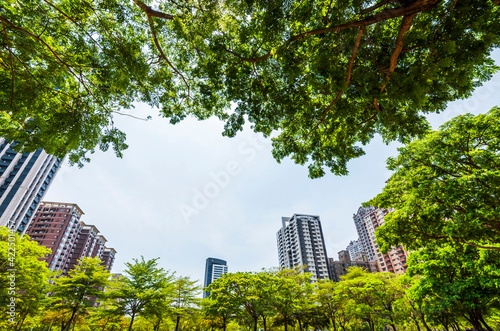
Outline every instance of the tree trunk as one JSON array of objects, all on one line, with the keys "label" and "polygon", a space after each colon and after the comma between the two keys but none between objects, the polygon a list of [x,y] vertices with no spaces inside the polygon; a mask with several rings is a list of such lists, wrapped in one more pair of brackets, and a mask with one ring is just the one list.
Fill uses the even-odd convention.
[{"label": "tree trunk", "polygon": [[176,320],[176,324],[175,331],[178,331],[180,322],[180,315],[177,315]]},{"label": "tree trunk", "polygon": [[303,331],[303,327],[300,319],[297,319],[299,326],[300,331]]},{"label": "tree trunk", "polygon": [[70,328],[74,318],[78,309],[79,308],[74,308],[72,312],[72,314],[68,322],[64,325],[64,323],[63,321],[64,328],[61,329],[64,331],[69,331]]},{"label": "tree trunk", "polygon": [[261,317],[263,318],[263,323],[264,331],[267,331],[266,318],[265,316]]},{"label": "tree trunk", "polygon": [[223,317],[223,331],[226,331],[227,318],[225,317]]},{"label": "tree trunk", "polygon": [[23,325],[26,318],[28,314],[28,312],[26,312],[22,318],[20,322],[19,321],[15,328],[16,331],[20,331],[22,329],[22,325]]},{"label": "tree trunk", "polygon": [[472,324],[473,328],[474,331],[483,331],[483,329],[481,323],[477,317],[476,315],[471,312],[470,312],[467,314],[468,316],[467,320]]},{"label": "tree trunk", "polygon": [[258,317],[255,317],[254,320],[254,325],[253,330],[256,331],[257,331]]},{"label": "tree trunk", "polygon": [[330,316],[330,320],[333,327],[334,331],[337,331],[335,316],[336,315],[332,314]]},{"label": "tree trunk", "polygon": [[489,331],[493,331],[493,329],[487,324],[482,315],[483,314],[478,314],[478,318],[481,323],[483,324],[486,329],[487,330]]},{"label": "tree trunk", "polygon": [[132,328],[135,316],[135,313],[133,313],[131,317],[131,320],[129,326],[128,331],[132,331]]},{"label": "tree trunk", "polygon": [[288,321],[286,317],[284,317],[284,331],[288,331],[288,327],[287,329],[288,325]]}]

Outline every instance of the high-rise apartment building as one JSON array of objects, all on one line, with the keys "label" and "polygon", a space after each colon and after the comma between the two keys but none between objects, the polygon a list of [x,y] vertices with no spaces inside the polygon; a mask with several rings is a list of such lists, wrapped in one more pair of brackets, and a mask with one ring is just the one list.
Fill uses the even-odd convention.
[{"label": "high-rise apartment building", "polygon": [[105,247],[103,251],[102,256],[103,265],[106,266],[107,270],[110,272],[114,263],[116,251],[114,248],[109,248]]},{"label": "high-rise apartment building", "polygon": [[0,137],[0,226],[5,226],[17,230],[20,234],[24,234],[30,223],[40,202],[58,170],[61,164],[61,160],[54,156],[48,154],[41,149],[31,153],[17,153],[12,149],[17,143],[10,143],[6,140]]},{"label": "high-rise apartment building", "polygon": [[32,240],[36,241],[41,245],[51,249],[52,253],[45,258],[49,268],[53,270],[66,272],[70,270],[72,266],[71,260],[73,256],[73,248],[76,243],[81,230],[80,217],[84,214],[77,204],[70,203],[42,202],[39,207],[36,214],[27,231]]},{"label": "high-rise apartment building", "polygon": [[385,221],[385,217],[390,211],[386,209],[382,209],[370,206],[365,208],[361,207],[354,216],[355,225],[358,230],[359,240],[365,248],[366,250],[369,261],[377,261],[380,272],[391,272],[397,274],[401,274],[405,273],[407,268],[406,261],[408,254],[402,246],[395,247],[386,254],[381,253],[375,239],[375,230],[379,227],[383,225]]},{"label": "high-rise apartment building", "polygon": [[367,223],[364,216],[368,214],[377,208],[370,206],[366,207],[360,207],[357,213],[353,215],[353,218],[359,238],[358,240],[360,245],[370,261],[376,261],[376,252],[375,247],[371,243],[372,241],[370,240],[371,232],[368,231]]},{"label": "high-rise apartment building", "polygon": [[[207,258],[206,261],[205,272],[204,287],[208,287],[210,284],[223,275],[228,273],[228,268],[227,263],[225,260],[214,258]],[[208,297],[210,293],[205,291],[203,294],[203,298]]]},{"label": "high-rise apartment building", "polygon": [[116,251],[112,248],[105,247],[106,240],[95,226],[86,224],[79,219],[84,214],[77,204],[71,203],[49,202],[42,202],[39,207],[27,231],[32,240],[36,241],[40,244],[51,249],[53,253],[46,255],[45,260],[51,270],[60,271],[66,273],[74,267],[80,258],[85,257],[96,257],[100,258],[105,266],[110,270],[113,264]]},{"label": "high-rise apartment building", "polygon": [[277,242],[280,268],[289,269],[300,266],[305,266],[304,272],[312,273],[315,279],[330,279],[327,261],[327,254],[319,216],[299,214],[295,214],[291,217],[282,217],[282,227],[277,233]]}]

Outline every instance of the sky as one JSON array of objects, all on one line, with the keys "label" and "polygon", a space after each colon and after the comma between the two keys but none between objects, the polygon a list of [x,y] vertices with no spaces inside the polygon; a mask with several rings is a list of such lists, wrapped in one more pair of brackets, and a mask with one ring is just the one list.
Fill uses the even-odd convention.
[{"label": "sky", "polygon": [[[254,271],[278,266],[276,232],[281,228],[281,216],[291,217],[295,213],[320,215],[328,256],[338,260],[337,253],[358,237],[352,218],[362,203],[379,194],[391,173],[385,167],[386,158],[397,155],[398,142],[386,146],[378,136],[365,148],[365,155],[348,163],[349,176],[339,177],[328,172],[322,179],[308,179],[308,169],[285,159],[280,165],[272,158],[270,141],[247,128],[234,138],[222,137],[223,123],[215,119],[203,121],[187,119],[176,125],[170,125],[167,119],[160,117],[158,110],[139,103],[129,114],[140,117],[153,116],[151,121],[142,121],[126,116],[116,116],[115,121],[117,127],[126,132],[129,147],[121,160],[111,152],[97,152],[91,156],[91,162],[80,169],[65,162],[45,196],[44,201],[75,203],[84,211],[81,221],[96,226],[108,241],[106,247],[113,247],[117,252],[112,272],[123,272],[126,263],[142,257],[146,259],[159,258],[158,265],[166,270],[175,271],[178,276],[188,276],[202,285],[206,258],[211,257],[227,260],[229,272]],[[427,116],[434,129],[457,115],[485,113],[494,106],[500,105],[500,73],[475,91],[471,98],[450,103],[445,112]],[[492,53],[496,63],[500,66],[500,49]]]}]

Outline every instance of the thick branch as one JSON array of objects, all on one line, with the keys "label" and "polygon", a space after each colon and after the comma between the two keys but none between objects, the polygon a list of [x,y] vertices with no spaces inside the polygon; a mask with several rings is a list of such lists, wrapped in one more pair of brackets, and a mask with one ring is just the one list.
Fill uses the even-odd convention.
[{"label": "thick branch", "polygon": [[389,73],[393,73],[397,65],[397,60],[403,48],[406,34],[410,28],[413,20],[417,13],[414,13],[410,15],[406,15],[403,17],[399,33],[395,45],[395,49],[391,55],[390,60]]},{"label": "thick branch", "polygon": [[139,7],[140,7],[142,11],[148,15],[148,17],[155,17],[172,20],[174,17],[174,16],[152,9],[151,7],[138,0],[134,0],[135,4]]},{"label": "thick branch", "polygon": [[443,0],[416,0],[409,6],[387,9],[374,15],[372,15],[362,20],[342,24],[331,27],[312,30],[292,37],[288,40],[291,41],[298,40],[309,36],[331,32],[338,32],[347,29],[362,26],[367,26],[389,19],[402,16],[408,16],[431,9]]}]

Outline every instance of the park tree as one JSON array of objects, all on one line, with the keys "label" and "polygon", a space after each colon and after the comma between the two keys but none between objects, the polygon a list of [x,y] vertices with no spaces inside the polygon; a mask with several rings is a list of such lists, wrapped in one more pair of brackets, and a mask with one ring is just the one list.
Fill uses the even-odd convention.
[{"label": "park tree", "polygon": [[163,300],[167,293],[165,288],[171,288],[171,284],[174,280],[174,273],[170,272],[158,267],[158,258],[146,261],[142,255],[141,260],[133,259],[133,263],[129,262],[125,263],[126,268],[123,275],[119,280],[115,288],[110,290],[108,295],[111,310],[119,314],[130,316],[130,320],[128,330],[131,331],[136,317],[143,314],[146,308],[156,302]]},{"label": "park tree", "polygon": [[207,319],[210,325],[219,326],[222,331],[226,331],[227,326],[230,321],[236,318],[241,308],[238,300],[235,300],[232,291],[232,287],[228,286],[229,282],[225,281],[225,277],[233,277],[226,274],[212,282],[207,289],[210,294],[207,298],[202,301],[203,312]]},{"label": "park tree", "polygon": [[289,325],[295,321],[297,321],[301,330],[302,328],[303,316],[302,312],[306,312],[311,306],[310,296],[312,298],[312,274],[304,272],[305,271],[300,268],[295,269],[284,269],[277,273],[276,288],[273,302],[278,320],[283,326],[285,331],[287,331]]},{"label": "park tree", "polygon": [[279,161],[289,156],[298,164],[308,164],[310,177],[321,177],[327,169],[338,175],[347,174],[347,161],[363,154],[362,146],[379,133],[385,142],[397,140],[405,143],[426,133],[428,125],[423,114],[443,111],[448,102],[470,96],[473,90],[489,79],[497,69],[489,54],[500,42],[500,2],[496,0],[456,0],[372,1],[366,0],[266,1],[234,1],[188,0],[184,1],[66,0],[6,0],[0,9],[0,136],[19,141],[18,149],[31,150],[41,147],[60,157],[69,153],[70,162],[81,163],[97,148],[105,150],[111,147],[119,157],[126,147],[124,134],[114,125],[114,117],[133,107],[137,101],[159,108],[161,114],[175,124],[189,115],[201,120],[214,116],[225,122],[224,136],[233,136],[249,122],[253,130],[268,136],[275,132],[273,156]]},{"label": "park tree", "polygon": [[359,320],[366,324],[370,331],[374,331],[381,325],[388,325],[395,331],[397,326],[395,313],[393,307],[394,303],[402,294],[402,290],[394,279],[394,275],[389,273],[379,273],[373,274],[360,267],[351,267],[348,273],[340,277],[341,281],[337,286],[337,290],[341,299],[345,300],[342,310],[353,320]]},{"label": "park tree", "polygon": [[179,277],[173,281],[172,292],[171,290],[172,296],[171,308],[175,321],[175,331],[179,330],[180,323],[182,318],[188,316],[189,314],[193,314],[193,310],[196,309],[199,303],[198,295],[200,294],[200,287],[197,283],[197,280],[193,281],[188,277]]},{"label": "park tree", "polygon": [[409,291],[410,295],[415,301],[425,302],[424,309],[431,319],[439,322],[446,329],[450,327],[461,328],[460,320],[466,320],[475,331],[493,330],[493,326],[487,321],[500,306],[500,295],[499,291],[500,285],[500,251],[477,248],[470,245],[451,243],[434,244],[410,254],[407,273],[411,276],[420,275]]},{"label": "park tree", "polygon": [[399,156],[387,160],[388,169],[394,171],[382,193],[367,203],[384,208],[394,208],[394,211],[385,216],[385,224],[377,229],[376,238],[383,252],[402,243],[408,250],[415,250],[428,245],[434,241],[462,243],[483,249],[500,250],[500,210],[498,206],[500,202],[500,108],[495,107],[487,113],[475,116],[468,114],[456,117],[441,126],[439,130],[431,132],[421,139],[399,148]]},{"label": "park tree", "polygon": [[40,245],[35,241],[31,241],[28,236],[20,237],[18,233],[5,227],[0,227],[0,312],[3,317],[0,321],[0,328],[17,331],[22,329],[26,320],[39,314],[41,309],[48,301],[46,296],[49,290],[49,280],[52,275],[45,262],[39,260],[51,251]]},{"label": "park tree", "polygon": [[69,313],[69,318],[62,322],[61,330],[64,331],[70,330],[78,315],[82,315],[86,313],[89,307],[93,307],[94,303],[104,297],[104,289],[108,286],[110,275],[106,268],[102,265],[102,261],[97,258],[82,257],[74,267],[69,271],[67,276],[63,275],[55,279],[55,285],[51,292],[51,296],[55,302],[53,309]]}]

